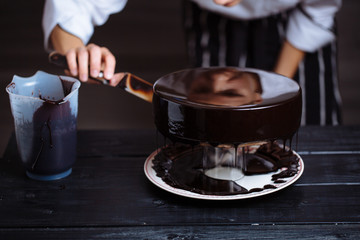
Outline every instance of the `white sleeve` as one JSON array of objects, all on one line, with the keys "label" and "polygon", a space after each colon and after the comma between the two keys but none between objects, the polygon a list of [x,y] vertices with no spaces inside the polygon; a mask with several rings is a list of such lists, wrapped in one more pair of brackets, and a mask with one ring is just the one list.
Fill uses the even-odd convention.
[{"label": "white sleeve", "polygon": [[306,52],[313,52],[335,39],[335,35],[333,31],[335,14],[341,6],[341,0],[303,0],[298,7],[294,9],[290,15],[286,34],[287,40],[295,47]]},{"label": "white sleeve", "polygon": [[44,34],[44,45],[46,50],[49,51],[54,50],[49,40],[50,34],[55,26],[58,24],[64,30],[78,37],[86,44],[92,36],[94,30],[94,26],[98,26],[103,24],[108,20],[109,15],[121,11],[125,6],[128,0],[46,0],[44,8],[42,23]]}]

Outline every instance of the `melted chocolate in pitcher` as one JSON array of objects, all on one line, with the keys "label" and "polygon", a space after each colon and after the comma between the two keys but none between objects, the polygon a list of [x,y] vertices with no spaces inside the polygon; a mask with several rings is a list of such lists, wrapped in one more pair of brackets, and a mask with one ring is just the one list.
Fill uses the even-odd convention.
[{"label": "melted chocolate in pitcher", "polygon": [[[44,101],[41,107],[34,113],[32,121],[32,126],[29,122],[29,127],[32,127],[33,137],[29,138],[29,142],[24,145],[30,146],[28,157],[27,155],[26,168],[30,171],[36,174],[43,174],[48,175],[63,172],[69,169],[75,161],[76,155],[76,116],[71,114],[70,104],[69,100],[65,103],[63,99],[57,100],[51,100],[40,95],[39,97]],[[70,93],[73,85],[73,82],[62,79],[60,79],[63,87],[64,97]]]}]

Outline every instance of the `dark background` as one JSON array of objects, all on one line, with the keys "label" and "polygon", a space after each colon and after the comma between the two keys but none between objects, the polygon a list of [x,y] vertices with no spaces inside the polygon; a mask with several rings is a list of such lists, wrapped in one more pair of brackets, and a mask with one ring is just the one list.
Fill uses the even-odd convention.
[{"label": "dark background", "polygon": [[[97,28],[91,42],[107,46],[117,57],[117,71],[126,71],[131,72],[151,82],[163,75],[187,67],[186,51],[182,28],[181,13],[181,0],[130,0],[123,12],[112,16],[104,26]],[[6,85],[10,82],[14,74],[22,76],[32,76],[38,69],[55,74],[62,74],[62,71],[49,65],[47,60],[48,56],[43,47],[43,34],[41,26],[41,22],[44,0],[1,0],[0,7],[0,147],[0,157],[1,157],[9,137],[14,128],[7,94],[5,90]],[[79,96],[79,106],[78,125],[79,129],[98,129],[153,128],[152,105],[120,90],[108,87],[82,84]],[[343,101],[343,110],[344,124],[349,125],[360,124],[360,113],[359,109],[360,97],[360,81],[359,77],[360,69],[360,33],[359,29],[360,17],[358,13],[360,9],[360,0],[344,0],[342,8],[338,14],[339,42],[339,71],[340,85]]]}]

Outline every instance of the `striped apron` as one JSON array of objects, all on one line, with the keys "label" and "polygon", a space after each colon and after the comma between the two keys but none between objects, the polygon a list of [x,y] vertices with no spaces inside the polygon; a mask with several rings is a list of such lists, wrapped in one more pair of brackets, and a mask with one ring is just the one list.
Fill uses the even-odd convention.
[{"label": "striped apron", "polygon": [[[185,0],[183,10],[185,34],[186,38],[189,60],[193,67],[228,66],[248,67],[272,71],[276,63],[285,35],[285,31],[289,12],[286,12],[260,19],[244,21],[234,20],[225,17],[199,8],[196,4]],[[341,99],[338,86],[337,57],[337,43],[334,41],[313,53],[306,53],[304,59],[299,65],[298,70],[294,78],[302,88],[303,100],[302,125],[337,125],[341,124]]]}]

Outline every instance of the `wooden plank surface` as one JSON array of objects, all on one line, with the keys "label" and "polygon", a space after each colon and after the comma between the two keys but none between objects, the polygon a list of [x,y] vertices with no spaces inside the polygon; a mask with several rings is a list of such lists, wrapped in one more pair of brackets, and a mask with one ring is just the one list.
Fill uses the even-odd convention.
[{"label": "wooden plank surface", "polygon": [[[145,130],[80,130],[78,133],[78,158],[89,157],[108,157],[113,156],[117,157],[128,156],[147,156],[156,149],[161,146],[165,140],[156,130],[147,129]],[[324,154],[339,154],[344,151],[346,154],[359,153],[360,149],[360,126],[325,127],[315,127],[306,127],[300,128],[297,139],[294,136],[292,147],[298,152],[303,155]],[[14,134],[12,135],[7,148],[4,154],[5,159],[18,158]]]},{"label": "wooden plank surface", "polygon": [[[81,236],[89,229],[86,239],[108,236],[121,237],[116,233],[124,228],[124,236],[132,236],[131,229],[143,226],[154,226],[154,229],[145,229],[135,234],[148,234],[152,231],[158,232],[161,237],[170,236],[175,226],[179,226],[178,234],[189,226],[202,226],[195,229],[196,234],[188,235],[200,238],[207,231],[199,231],[205,226],[224,226],[224,233],[229,234],[233,231],[230,226],[257,225],[264,226],[281,225],[284,229],[279,228],[278,233],[289,228],[284,226],[294,225],[302,227],[307,224],[326,225],[319,232],[325,232],[331,229],[345,229],[348,234],[356,233],[355,229],[360,229],[360,160],[359,145],[348,148],[349,144],[360,138],[359,128],[305,128],[300,131],[298,147],[303,153],[302,157],[305,164],[304,175],[293,185],[276,193],[253,199],[230,201],[207,201],[184,198],[161,190],[148,181],[143,172],[143,165],[146,158],[159,144],[154,131],[79,131],[79,156],[70,176],[62,180],[50,182],[42,182],[30,180],[26,177],[17,157],[14,138],[11,139],[4,159],[0,159],[0,225],[0,232],[6,236],[14,232],[24,233],[31,232],[40,239],[55,235],[54,231],[64,232],[65,238],[72,231]],[[344,136],[338,146],[331,148],[328,144],[337,141],[339,135]],[[316,141],[321,135],[327,145]],[[311,230],[305,227],[297,233]],[[38,229],[49,229],[46,234]],[[158,226],[174,226],[163,229]],[[133,148],[136,142],[140,148]],[[334,235],[341,233],[334,230]],[[105,235],[99,235],[103,230]],[[336,225],[341,224],[342,228]]]},{"label": "wooden plank surface", "polygon": [[186,240],[205,239],[216,240],[259,239],[296,239],[309,240],[318,239],[322,240],[337,239],[359,240],[359,225],[353,224],[323,224],[321,225],[247,225],[234,226],[236,225],[224,226],[153,226],[131,227],[110,227],[62,228],[51,228],[41,229],[37,228],[23,229],[7,229],[0,231],[0,239],[24,240],[24,236],[32,236],[33,239],[41,240],[58,239],[84,239],[88,240],[95,239],[149,239],[172,240]]},{"label": "wooden plank surface", "polygon": [[[164,138],[155,130],[118,130],[116,131],[79,131],[79,142],[87,140],[87,144],[81,145],[79,147],[79,152],[80,156],[87,156],[92,157],[96,155],[101,156],[121,156],[135,154],[142,154],[147,155],[153,151],[164,142]],[[292,144],[293,148],[306,154],[311,154],[312,152],[325,151],[330,151],[330,155],[332,151],[360,151],[360,127],[356,126],[328,127],[308,126],[299,129],[297,140],[295,135]]]}]

